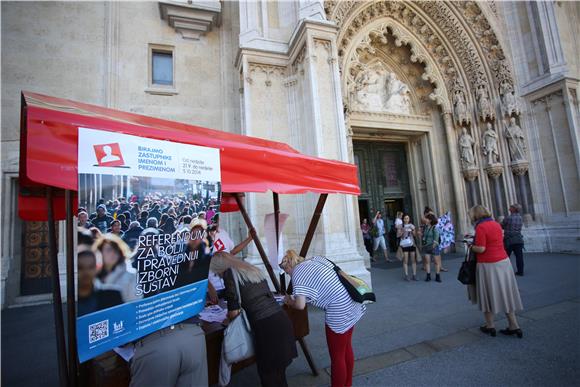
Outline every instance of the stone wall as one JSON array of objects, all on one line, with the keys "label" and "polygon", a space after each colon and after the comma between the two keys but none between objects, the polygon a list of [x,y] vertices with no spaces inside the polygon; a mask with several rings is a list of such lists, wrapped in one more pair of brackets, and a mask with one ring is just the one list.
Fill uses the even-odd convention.
[{"label": "stone wall", "polygon": [[[20,259],[20,221],[16,214],[16,203],[20,124],[20,91],[25,90],[167,119],[228,131],[240,132],[239,82],[234,65],[239,29],[238,7],[236,3],[224,2],[221,11],[221,26],[196,39],[186,39],[160,17],[159,2],[2,2],[2,211],[7,216],[2,216],[2,305],[38,301],[38,297],[19,297]],[[174,49],[174,72],[175,86],[171,93],[159,93],[149,87],[149,47],[152,43]],[[236,240],[240,240],[239,216],[224,216],[224,223]],[[61,237],[59,252],[61,279],[64,282],[64,242]]]}]

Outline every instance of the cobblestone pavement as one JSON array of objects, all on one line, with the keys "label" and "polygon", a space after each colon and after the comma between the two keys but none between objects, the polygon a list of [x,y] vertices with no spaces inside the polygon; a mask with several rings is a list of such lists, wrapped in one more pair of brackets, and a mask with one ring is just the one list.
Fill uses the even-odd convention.
[{"label": "cobblestone pavement", "polygon": [[[403,282],[400,263],[377,263],[371,269],[373,285],[378,301],[368,307],[368,312],[356,326],[353,337],[353,345],[356,357],[354,386],[486,385],[499,386],[539,385],[556,384],[564,386],[580,384],[580,256],[552,254],[526,254],[526,276],[517,278],[525,309],[519,316],[525,338],[484,336],[477,329],[484,319],[476,307],[467,301],[465,287],[455,279],[462,258],[454,255],[443,260],[448,270],[441,283],[423,281],[424,273],[420,272],[418,282]],[[23,386],[56,385],[56,364],[51,306],[43,306],[9,309],[2,312],[2,386]],[[290,386],[323,386],[329,384],[330,363],[325,341],[323,312],[311,308],[309,314],[311,331],[306,341],[319,369],[319,376],[313,378],[302,353],[287,370]],[[231,386],[258,386],[260,380],[253,366],[233,375]],[[504,327],[503,316],[498,316],[497,327]]]}]

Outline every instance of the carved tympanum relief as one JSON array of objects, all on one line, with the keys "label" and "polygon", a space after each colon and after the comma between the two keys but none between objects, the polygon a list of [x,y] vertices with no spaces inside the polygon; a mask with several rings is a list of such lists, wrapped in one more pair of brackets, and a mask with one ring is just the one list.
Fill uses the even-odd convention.
[{"label": "carved tympanum relief", "polygon": [[375,112],[386,112],[400,114],[411,114],[411,109],[410,90],[408,86],[399,80],[394,72],[390,72],[381,62],[376,62],[370,66],[363,65],[363,69],[357,75],[352,85],[350,98],[350,102],[352,110]]},{"label": "carved tympanum relief", "polygon": [[413,60],[414,55],[410,48],[401,44],[397,45],[395,37],[389,34],[389,28],[380,26],[363,39],[353,52],[347,68],[345,101],[353,111],[382,112],[397,114],[427,114],[432,109],[435,91],[430,81],[425,76],[425,66]]}]

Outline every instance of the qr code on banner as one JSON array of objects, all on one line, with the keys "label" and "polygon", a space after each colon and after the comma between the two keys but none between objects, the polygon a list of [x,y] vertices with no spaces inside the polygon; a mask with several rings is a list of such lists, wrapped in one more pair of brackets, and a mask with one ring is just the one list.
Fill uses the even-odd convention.
[{"label": "qr code on banner", "polygon": [[89,325],[89,344],[108,337],[109,335],[109,320],[104,320],[94,324]]}]

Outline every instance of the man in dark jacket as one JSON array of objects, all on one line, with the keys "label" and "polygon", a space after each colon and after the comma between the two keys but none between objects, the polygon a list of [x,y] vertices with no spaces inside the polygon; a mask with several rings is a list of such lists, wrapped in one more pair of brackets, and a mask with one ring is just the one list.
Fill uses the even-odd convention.
[{"label": "man in dark jacket", "polygon": [[508,257],[510,257],[512,252],[516,255],[516,266],[517,270],[515,274],[519,276],[524,276],[524,265],[523,256],[524,240],[521,232],[523,224],[523,220],[520,214],[521,207],[518,203],[510,205],[509,209],[510,215],[505,218],[504,219],[501,224],[504,231],[504,245]]},{"label": "man in dark jacket", "polygon": [[115,219],[108,215],[105,205],[102,204],[97,207],[97,216],[91,221],[92,225],[99,229],[102,233],[106,233],[109,227],[110,227],[110,223]]},{"label": "man in dark jacket", "polygon": [[144,231],[139,222],[135,221],[132,222],[131,222],[128,229],[123,236],[123,239],[127,244],[131,250],[134,250],[137,245],[140,234]]}]

